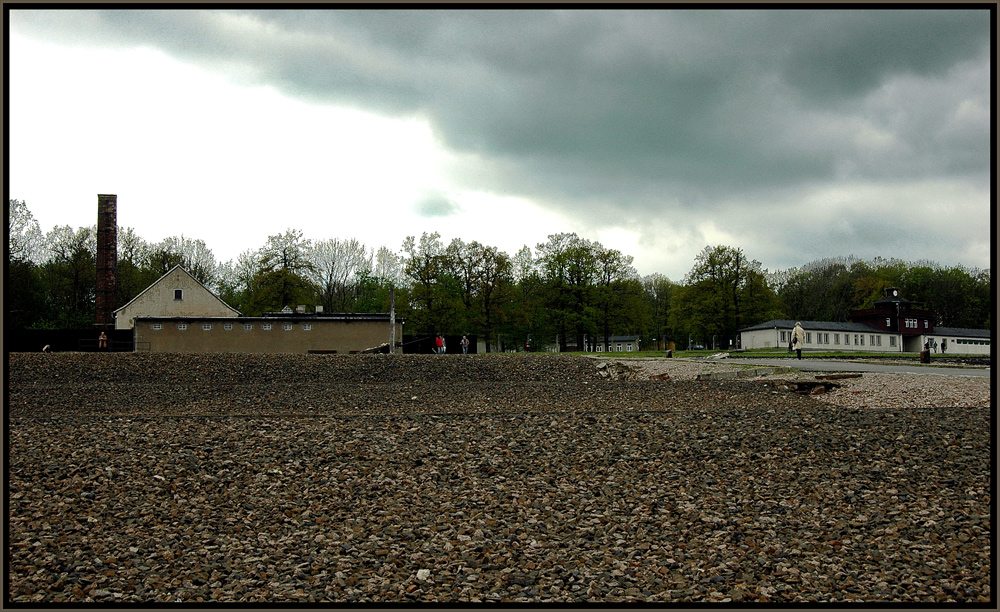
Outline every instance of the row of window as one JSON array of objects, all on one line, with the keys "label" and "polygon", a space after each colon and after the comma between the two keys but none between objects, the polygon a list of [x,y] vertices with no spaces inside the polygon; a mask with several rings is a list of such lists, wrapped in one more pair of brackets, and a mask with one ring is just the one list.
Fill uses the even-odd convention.
[{"label": "row of window", "polygon": [[[991,340],[955,339],[956,344],[977,345],[981,345],[990,346]],[[830,344],[830,333],[822,332],[816,332],[816,344]],[[869,335],[869,346],[882,346],[882,335]],[[861,346],[865,346],[865,338],[863,334],[853,334],[853,345]],[[782,331],[780,334],[781,342],[784,343],[791,341],[791,332]],[[852,334],[843,334],[843,340],[845,345],[852,345]],[[833,344],[837,345],[841,345],[841,334],[833,333]],[[806,332],[806,344],[813,344],[813,332]],[[897,346],[897,338],[894,336],[889,336],[889,346],[893,347]]]},{"label": "row of window", "polygon": [[[202,329],[209,332],[213,327],[213,323],[202,323]],[[254,324],[250,323],[242,323],[242,329],[247,330],[253,330]],[[265,331],[272,330],[272,324],[268,323],[263,323],[260,328]],[[291,331],[295,326],[290,323],[284,323],[282,328],[286,331]],[[177,330],[187,330],[189,325],[185,323],[177,323]],[[312,324],[304,323],[300,325],[304,331],[308,331],[312,329]],[[223,323],[223,330],[233,330],[233,323]],[[152,330],[162,330],[162,324],[160,323],[152,323]]]},{"label": "row of window", "polygon": [[[604,352],[604,343],[598,343],[595,348],[595,352]],[[609,348],[609,350],[614,350],[618,352],[623,352],[623,344],[617,344],[615,349]],[[633,345],[629,342],[625,347],[625,352],[631,352],[633,349]]]},{"label": "row of window", "polygon": [[[816,332],[816,344],[830,344],[830,333],[822,332]],[[873,334],[869,336],[869,346],[882,346],[882,336]],[[863,334],[853,334],[853,345],[858,346],[865,346],[865,338]],[[793,333],[781,331],[780,335],[782,343],[790,342]],[[841,345],[841,333],[833,333],[833,345]],[[851,339],[851,334],[843,334],[843,344],[848,346],[852,345]],[[808,344],[813,344],[813,332],[806,332],[806,337],[805,342]],[[896,347],[896,336],[889,336],[889,346]]]},{"label": "row of window", "polygon": [[[906,328],[916,329],[919,328],[919,321],[914,318],[904,318],[904,324]],[[924,319],[924,329],[929,329],[929,320]],[[887,317],[887,326],[891,325],[891,320]]]}]

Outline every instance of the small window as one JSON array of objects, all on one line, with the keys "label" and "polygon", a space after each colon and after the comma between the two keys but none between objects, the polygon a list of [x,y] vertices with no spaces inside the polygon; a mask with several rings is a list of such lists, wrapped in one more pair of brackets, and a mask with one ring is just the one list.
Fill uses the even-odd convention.
[{"label": "small window", "polygon": [[177,329],[180,330],[186,330],[187,328],[187,324],[185,323],[180,323],[177,325]]},{"label": "small window", "polygon": [[872,335],[870,337],[870,344],[871,346],[875,346],[875,337],[876,336]]},{"label": "small window", "polygon": [[926,320],[924,322],[924,327],[925,329],[929,329],[929,322],[930,321]]},{"label": "small window", "polygon": [[894,347],[896,346],[896,337],[894,336],[890,336],[889,339],[889,346]]},{"label": "small window", "polygon": [[153,323],[152,325],[152,329],[155,330],[161,330],[162,328],[162,324],[160,323]]},{"label": "small window", "polygon": [[632,344],[630,343],[626,345],[626,350],[629,352],[633,351],[632,350]]},{"label": "small window", "polygon": [[881,338],[882,338],[881,336],[877,336],[877,345],[880,346],[882,345]]},{"label": "small window", "polygon": [[863,346],[864,346],[864,338],[862,334],[860,337],[860,345]]},{"label": "small window", "polygon": [[206,331],[207,331],[212,329],[212,325],[209,323],[203,323],[202,325],[202,329]]},{"label": "small window", "polygon": [[304,331],[308,331],[312,329],[312,325],[307,323],[305,324],[303,324],[302,327]]},{"label": "small window", "polygon": [[262,330],[269,331],[267,330],[271,330],[271,324],[269,323],[266,323],[262,324]]},{"label": "small window", "polygon": [[806,333],[806,338],[805,342],[808,343],[812,343],[811,331]]},{"label": "small window", "polygon": [[891,327],[891,319],[887,317],[886,320],[886,327],[887,329]]},{"label": "small window", "polygon": [[181,289],[175,289],[174,292],[174,300],[182,300],[183,298],[183,290]]},{"label": "small window", "polygon": [[837,333],[835,333],[834,336],[834,344],[840,345],[840,335]]},{"label": "small window", "polygon": [[242,327],[243,327],[244,330],[251,330],[253,329],[253,325],[250,323],[244,323]]},{"label": "small window", "polygon": [[617,344],[617,352],[621,352],[622,350],[622,346],[621,344]]},{"label": "small window", "polygon": [[780,334],[780,340],[782,343],[786,341],[786,333],[785,331],[781,331]]},{"label": "small window", "polygon": [[224,326],[224,330],[232,330],[233,328],[233,324],[231,323],[225,323]]},{"label": "small window", "polygon": [[830,333],[824,333],[824,342],[825,344],[829,344],[830,343],[829,334]]},{"label": "small window", "polygon": [[283,323],[283,329],[286,331],[291,331],[293,328],[293,324],[289,323],[285,323],[284,325]]}]

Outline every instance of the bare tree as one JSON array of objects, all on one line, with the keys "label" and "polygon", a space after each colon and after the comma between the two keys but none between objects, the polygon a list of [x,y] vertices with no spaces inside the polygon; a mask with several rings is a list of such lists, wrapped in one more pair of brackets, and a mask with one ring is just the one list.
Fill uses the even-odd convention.
[{"label": "bare tree", "polygon": [[395,285],[401,285],[405,280],[403,273],[403,261],[402,257],[383,245],[378,250],[375,255],[374,268],[372,273],[374,277],[385,280]]},{"label": "bare tree", "polygon": [[214,254],[207,246],[204,240],[188,238],[182,235],[166,238],[152,247],[149,258],[150,267],[162,274],[167,272],[172,267],[179,264],[200,282],[208,286],[213,285],[217,267]]},{"label": "bare tree", "polygon": [[313,244],[309,256],[312,266],[311,279],[319,288],[324,305],[334,311],[343,312],[349,310],[355,296],[361,275],[371,274],[373,267],[373,253],[362,243],[356,239],[328,239]]},{"label": "bare tree", "polygon": [[8,203],[8,261],[19,260],[40,264],[43,260],[45,240],[38,223],[24,201],[9,198]]}]

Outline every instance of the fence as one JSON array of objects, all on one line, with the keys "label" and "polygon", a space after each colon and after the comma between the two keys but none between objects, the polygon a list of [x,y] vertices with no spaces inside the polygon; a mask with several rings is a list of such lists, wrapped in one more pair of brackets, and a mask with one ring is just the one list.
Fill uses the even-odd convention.
[{"label": "fence", "polygon": [[94,329],[70,329],[68,330],[4,330],[4,348],[6,352],[41,352],[46,345],[50,352],[129,352],[134,351],[133,330],[110,330],[105,332],[108,339],[108,349],[100,349],[98,343],[98,331]]}]

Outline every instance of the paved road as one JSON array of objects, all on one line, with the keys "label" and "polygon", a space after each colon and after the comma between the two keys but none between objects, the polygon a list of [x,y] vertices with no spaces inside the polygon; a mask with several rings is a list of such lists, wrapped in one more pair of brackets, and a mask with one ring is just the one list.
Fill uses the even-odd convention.
[{"label": "paved road", "polygon": [[749,365],[785,366],[804,371],[880,372],[885,373],[908,373],[926,375],[961,376],[989,378],[991,374],[991,368],[958,367],[939,367],[924,365],[886,365],[870,363],[861,363],[843,360],[789,359],[772,359],[738,358],[720,360],[721,363],[745,363]]}]

